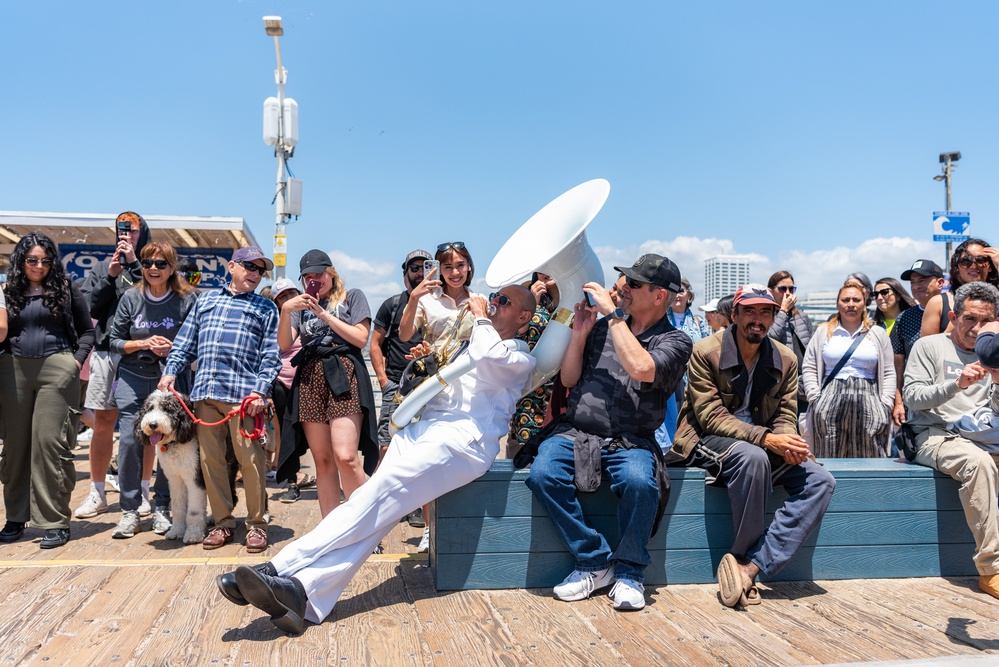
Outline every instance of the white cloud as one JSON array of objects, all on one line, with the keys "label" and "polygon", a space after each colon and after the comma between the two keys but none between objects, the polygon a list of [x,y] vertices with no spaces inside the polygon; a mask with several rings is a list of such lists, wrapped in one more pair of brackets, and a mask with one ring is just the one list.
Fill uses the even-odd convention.
[{"label": "white cloud", "polygon": [[[774,258],[754,253],[741,253],[732,241],[727,239],[682,236],[669,240],[649,240],[637,245],[622,247],[603,246],[594,249],[603,267],[607,285],[618,275],[613,266],[630,266],[640,255],[650,252],[665,255],[674,261],[692,284],[699,304],[704,291],[704,260],[719,255],[741,254],[750,257],[750,280],[764,284],[775,270],[790,270],[801,290],[800,294],[837,289],[849,274],[858,271],[864,272],[874,281],[883,276],[898,276],[918,258],[933,258],[941,264],[942,248],[933,242],[901,237],[868,239],[854,246],[838,246],[819,250],[785,252]],[[329,254],[348,287],[358,287],[365,293],[373,312],[387,298],[403,290],[401,271],[396,263],[376,259],[353,257],[338,250]],[[490,290],[480,277],[473,282],[473,290],[483,292]],[[484,277],[488,262],[480,264],[479,274]]]}]

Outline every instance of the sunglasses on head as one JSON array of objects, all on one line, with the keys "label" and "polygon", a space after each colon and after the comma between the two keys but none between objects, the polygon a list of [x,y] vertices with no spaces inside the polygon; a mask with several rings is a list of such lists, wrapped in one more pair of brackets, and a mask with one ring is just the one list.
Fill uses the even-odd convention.
[{"label": "sunglasses on head", "polygon": [[256,264],[250,261],[242,261],[238,263],[246,270],[250,272],[254,272],[259,274],[263,274],[266,270],[265,267]]},{"label": "sunglasses on head", "polygon": [[505,306],[511,303],[511,299],[507,295],[494,292],[489,295],[489,301],[495,300],[499,306]]},{"label": "sunglasses on head", "polygon": [[437,246],[436,253],[441,253],[449,249],[464,250],[465,246],[464,242],[460,241],[455,241],[453,242],[449,242],[443,243]]},{"label": "sunglasses on head", "polygon": [[778,286],[774,289],[783,294],[789,293],[794,294],[796,293],[797,287],[792,285],[793,286]]},{"label": "sunglasses on head", "polygon": [[140,263],[143,269],[149,269],[154,266],[160,270],[166,269],[169,265],[168,261],[164,259],[141,259]]},{"label": "sunglasses on head", "polygon": [[193,286],[197,286],[201,282],[202,278],[202,271],[189,271],[187,272],[179,272],[179,275],[184,278],[187,282]]},{"label": "sunglasses on head", "polygon": [[893,292],[893,288],[885,288],[880,290],[877,290],[873,293],[877,296],[886,297]]},{"label": "sunglasses on head", "polygon": [[976,256],[966,255],[957,262],[960,267],[965,268],[969,268],[975,265],[982,267],[986,266],[991,262],[987,256]]},{"label": "sunglasses on head", "polygon": [[36,266],[40,264],[44,267],[51,267],[53,263],[51,259],[47,258],[27,257],[24,260],[27,265]]}]

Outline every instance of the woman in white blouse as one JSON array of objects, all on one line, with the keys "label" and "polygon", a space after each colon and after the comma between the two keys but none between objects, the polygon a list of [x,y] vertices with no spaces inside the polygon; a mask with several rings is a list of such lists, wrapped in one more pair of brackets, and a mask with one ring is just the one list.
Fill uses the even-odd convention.
[{"label": "woman in white blouse", "polygon": [[[806,350],[801,378],[809,405],[810,442],[816,457],[843,457],[856,458],[888,456],[891,427],[891,412],[894,402],[896,382],[891,345],[884,329],[873,325],[867,311],[863,286],[850,278],[839,290],[837,301],[837,314],[826,324],[817,328]],[[859,340],[852,353],[833,378],[828,377],[851,348]]]}]

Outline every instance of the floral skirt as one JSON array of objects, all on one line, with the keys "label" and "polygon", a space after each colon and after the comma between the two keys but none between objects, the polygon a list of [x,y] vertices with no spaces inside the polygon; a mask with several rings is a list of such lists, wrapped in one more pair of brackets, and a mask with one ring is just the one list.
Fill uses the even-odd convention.
[{"label": "floral skirt", "polygon": [[299,418],[300,422],[321,423],[328,423],[335,419],[362,412],[359,397],[357,379],[353,362],[349,357],[340,357],[345,372],[349,378],[350,390],[340,395],[333,395],[326,378],[322,360],[318,357],[310,358],[302,368],[299,385]]}]

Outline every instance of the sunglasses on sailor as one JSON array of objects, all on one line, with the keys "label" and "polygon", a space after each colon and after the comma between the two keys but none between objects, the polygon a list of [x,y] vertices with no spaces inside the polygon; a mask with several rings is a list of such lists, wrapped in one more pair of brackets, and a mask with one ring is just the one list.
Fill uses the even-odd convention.
[{"label": "sunglasses on sailor", "polygon": [[166,269],[169,265],[168,261],[164,259],[141,259],[140,263],[143,269],[151,269],[154,265],[157,269],[162,270]]},{"label": "sunglasses on sailor", "polygon": [[495,292],[489,295],[489,300],[491,301],[495,300],[499,306],[506,306],[511,303],[511,299],[506,295]]}]

